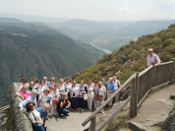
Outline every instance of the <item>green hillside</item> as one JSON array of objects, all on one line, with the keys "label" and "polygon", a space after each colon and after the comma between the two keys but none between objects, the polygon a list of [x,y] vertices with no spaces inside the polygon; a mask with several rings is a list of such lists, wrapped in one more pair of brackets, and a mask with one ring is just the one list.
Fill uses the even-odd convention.
[{"label": "green hillside", "polygon": [[146,67],[146,63],[147,51],[150,47],[154,48],[155,53],[159,55],[163,63],[164,62],[169,61],[173,58],[175,58],[175,24],[171,24],[167,29],[154,34],[145,35],[141,37],[135,42],[136,41],[131,41],[127,44],[114,51],[110,54],[105,54],[102,58],[98,60],[97,64],[89,68],[85,69],[79,73],[73,74],[72,78],[78,81],[78,82],[83,79],[85,81],[98,79],[99,81],[103,77],[108,78],[114,75],[118,76],[121,83],[125,82],[133,73],[138,71],[139,72],[145,69]]},{"label": "green hillside", "polygon": [[129,22],[97,22],[82,20],[77,20],[79,19],[75,20],[71,20],[61,24],[58,24],[58,25],[54,27],[57,28],[62,32],[73,38],[73,39],[83,41],[83,42],[93,44],[104,49],[115,50],[122,45],[126,44],[132,39],[136,40],[140,36],[148,34],[157,32],[163,29],[166,29],[169,25],[174,23],[175,21],[173,20],[153,21],[149,21]]},{"label": "green hillside", "polygon": [[[18,20],[12,19],[5,19],[1,18],[0,21],[0,106],[7,104],[8,98],[8,88],[13,81],[17,82],[21,81],[21,77],[27,77],[29,81],[32,77],[36,77],[40,79],[44,76],[51,77],[56,77],[57,79],[62,77],[69,76],[75,73],[80,71],[85,68],[89,67],[96,63],[97,59],[101,56],[99,54],[95,55],[91,52],[84,48],[68,37],[55,30],[49,28],[40,24],[26,23]],[[97,49],[94,49],[94,51],[101,52]],[[102,55],[105,53],[101,51]]]}]

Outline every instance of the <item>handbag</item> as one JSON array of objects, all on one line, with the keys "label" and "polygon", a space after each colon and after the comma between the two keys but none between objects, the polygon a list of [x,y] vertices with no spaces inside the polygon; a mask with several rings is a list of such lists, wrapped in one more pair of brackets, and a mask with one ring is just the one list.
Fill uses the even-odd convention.
[{"label": "handbag", "polygon": [[87,100],[88,98],[87,94],[84,94],[84,100]]}]

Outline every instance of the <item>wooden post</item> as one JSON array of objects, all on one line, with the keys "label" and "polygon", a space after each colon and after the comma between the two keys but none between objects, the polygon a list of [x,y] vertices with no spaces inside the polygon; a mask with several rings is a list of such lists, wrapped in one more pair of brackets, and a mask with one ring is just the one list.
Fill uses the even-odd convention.
[{"label": "wooden post", "polygon": [[96,124],[95,126],[96,121],[96,117],[94,116],[91,120],[91,124],[90,131],[95,131],[95,128]]},{"label": "wooden post", "polygon": [[138,78],[139,80],[138,73],[136,73],[136,78],[134,78],[131,82],[131,94],[130,109],[130,118],[135,118],[133,117],[137,116],[137,105],[138,101],[137,86],[137,81],[139,81]]},{"label": "wooden post", "polygon": [[173,76],[172,81],[174,81],[175,83],[175,74],[174,70],[175,62],[175,58],[172,59],[173,63],[173,68],[172,66],[173,70],[172,68]]}]

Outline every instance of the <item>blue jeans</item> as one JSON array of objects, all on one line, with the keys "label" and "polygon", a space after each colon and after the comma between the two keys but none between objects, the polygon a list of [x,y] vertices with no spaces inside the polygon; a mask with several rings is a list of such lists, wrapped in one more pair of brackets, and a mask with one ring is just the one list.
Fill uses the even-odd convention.
[{"label": "blue jeans", "polygon": [[69,111],[68,109],[59,109],[57,110],[58,114],[62,114],[66,115],[70,112]]},{"label": "blue jeans", "polygon": [[40,126],[33,126],[33,130],[36,131],[45,131],[42,125]]},{"label": "blue jeans", "polygon": [[72,109],[76,110],[75,109],[77,108],[77,97],[73,98],[72,96],[71,105]]}]

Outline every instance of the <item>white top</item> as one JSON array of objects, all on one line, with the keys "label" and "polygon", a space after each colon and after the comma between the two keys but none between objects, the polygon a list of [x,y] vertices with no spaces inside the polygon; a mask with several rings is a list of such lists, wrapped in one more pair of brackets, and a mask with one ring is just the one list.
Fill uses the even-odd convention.
[{"label": "white top", "polygon": [[65,91],[65,84],[62,84],[62,86],[58,85],[59,92],[60,92],[64,93]]},{"label": "white top", "polygon": [[37,89],[37,88],[39,84],[36,83],[33,88],[33,89]]},{"label": "white top", "polygon": [[106,91],[106,87],[105,86],[101,86],[103,87],[99,88],[99,93],[98,94],[104,97],[104,95]]},{"label": "white top", "polygon": [[44,87],[47,88],[49,83],[47,80],[44,84]]},{"label": "white top", "polygon": [[77,97],[77,96],[79,92],[79,86],[77,84],[76,86],[71,88],[70,91],[71,89],[71,94],[70,94],[73,98]]},{"label": "white top", "polygon": [[41,95],[43,92],[43,90],[47,87],[39,85],[39,87],[37,91],[39,92],[37,93]]},{"label": "white top", "polygon": [[43,107],[46,103],[49,98],[49,96],[47,95],[41,94],[39,97],[40,101],[41,99],[40,103],[40,107]]},{"label": "white top", "polygon": [[52,100],[54,95],[53,89],[48,95],[49,98],[48,98],[50,101],[50,103],[48,104],[52,104]]},{"label": "white top", "polygon": [[[40,117],[40,113],[34,109],[32,112],[29,112],[29,117],[31,120],[33,124],[37,121],[38,122],[42,122],[41,118]],[[42,124],[37,124],[36,127],[38,125],[39,126]],[[35,114],[35,118],[34,116]],[[36,121],[35,119],[36,117]]]},{"label": "white top", "polygon": [[89,95],[94,95],[93,86],[91,84],[90,88],[88,85],[87,88],[88,92],[86,93]]},{"label": "white top", "polygon": [[118,85],[118,80],[114,81],[116,82],[113,81],[114,85],[114,90],[117,90],[119,88]]},{"label": "white top", "polygon": [[72,88],[72,85],[69,81],[68,85],[65,81],[65,85],[64,83],[65,87],[67,87],[67,88],[66,92],[69,93],[71,88]]}]

